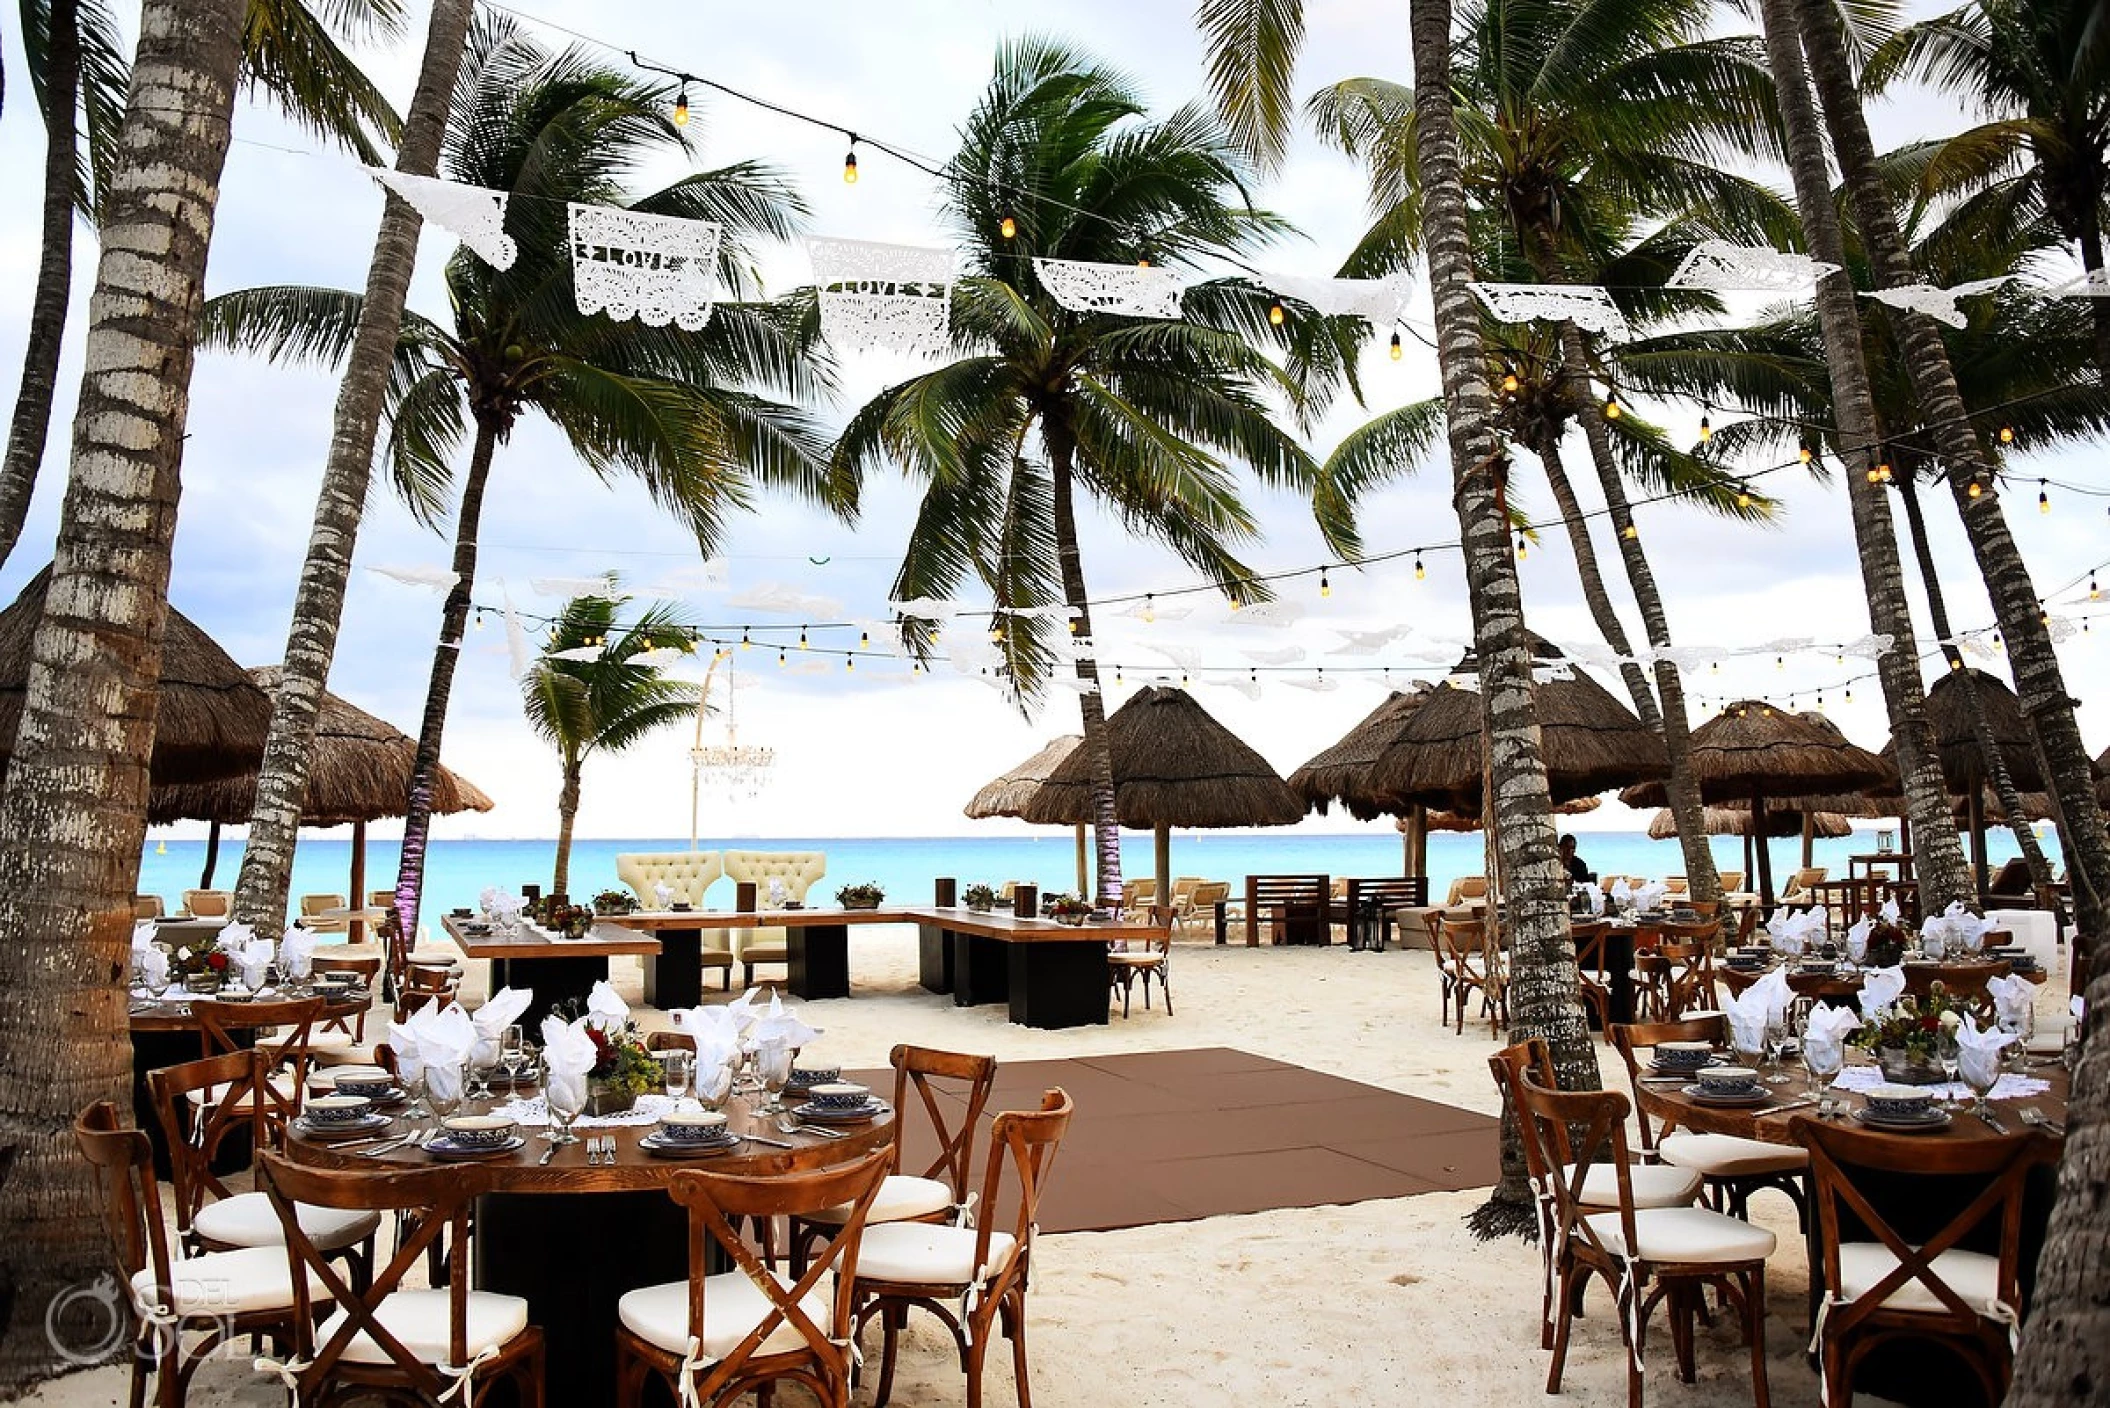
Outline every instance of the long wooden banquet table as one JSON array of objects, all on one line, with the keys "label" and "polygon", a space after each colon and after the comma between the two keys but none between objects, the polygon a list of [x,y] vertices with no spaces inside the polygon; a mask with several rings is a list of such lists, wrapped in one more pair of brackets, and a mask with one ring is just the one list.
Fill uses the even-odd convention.
[{"label": "long wooden banquet table", "polygon": [[533,990],[534,999],[520,1021],[532,1029],[556,1006],[573,1001],[583,1004],[596,981],[607,979],[609,957],[623,955],[654,957],[662,950],[658,938],[600,924],[582,938],[568,938],[524,921],[511,935],[488,930],[461,916],[449,915],[443,921],[445,932],[467,958],[492,962],[491,990],[504,986]]},{"label": "long wooden banquet table", "polygon": [[[638,1146],[654,1125],[580,1128],[581,1142],[552,1148],[539,1129],[522,1125],[524,1148],[476,1160],[496,1175],[497,1190],[479,1200],[475,1211],[474,1286],[527,1298],[531,1323],[542,1326],[547,1352],[546,1401],[553,1406],[597,1404],[613,1400],[618,1301],[629,1289],[687,1279],[688,1243],[685,1216],[666,1194],[673,1172],[686,1167],[749,1176],[789,1174],[848,1162],[891,1141],[895,1116],[891,1108],[868,1123],[832,1126],[841,1138],[786,1131],[755,1108],[764,1096],[737,1095],[724,1107],[732,1132],[775,1142],[748,1142],[727,1153],[681,1158],[654,1157]],[[287,1155],[298,1163],[368,1172],[431,1166],[435,1157],[408,1146],[370,1157],[352,1147],[306,1137],[296,1125],[287,1131]],[[587,1166],[585,1135],[615,1137],[615,1163]],[[478,1113],[503,1101],[470,1101],[461,1112]],[[399,1134],[416,1125],[397,1121]]]}]

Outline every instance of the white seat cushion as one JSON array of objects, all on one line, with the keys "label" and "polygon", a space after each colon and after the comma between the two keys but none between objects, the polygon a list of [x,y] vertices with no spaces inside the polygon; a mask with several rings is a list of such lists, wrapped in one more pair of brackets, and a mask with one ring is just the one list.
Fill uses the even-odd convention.
[{"label": "white seat cushion", "polygon": [[1596,1213],[1582,1219],[1611,1252],[1652,1262],[1721,1263],[1763,1260],[1774,1252],[1777,1240],[1771,1231],[1707,1209],[1680,1207],[1637,1210],[1634,1215],[1637,1249],[1626,1248],[1618,1212]]},{"label": "white seat cushion", "polygon": [[[1702,1175],[1696,1171],[1657,1164],[1635,1164],[1630,1166],[1630,1185],[1636,1208],[1681,1207],[1695,1202],[1702,1184]],[[1617,1207],[1619,1203],[1617,1173],[1611,1164],[1595,1164],[1587,1171],[1579,1200],[1586,1207]],[[1574,1164],[1563,1165],[1561,1176],[1564,1183],[1572,1179]]]},{"label": "white seat cushion", "polygon": [[[202,1239],[225,1246],[247,1248],[284,1245],[283,1229],[266,1193],[248,1192],[204,1204],[193,1219],[193,1231]],[[357,1244],[372,1235],[379,1227],[380,1215],[373,1211],[331,1209],[303,1204],[296,1206],[302,1230],[320,1251],[330,1251]]]},{"label": "white seat cushion", "polygon": [[1008,1265],[1014,1251],[1014,1237],[1000,1232],[991,1233],[986,1266],[977,1269],[973,1264],[977,1233],[974,1229],[923,1223],[897,1222],[867,1229],[861,1241],[856,1272],[859,1279],[962,1287],[976,1281],[978,1269],[991,1278]]},{"label": "white seat cushion", "polygon": [[[445,1289],[398,1290],[385,1297],[375,1311],[377,1320],[421,1362],[431,1364],[451,1363],[449,1291]],[[468,1293],[465,1319],[467,1356],[472,1358],[487,1348],[501,1347],[527,1328],[529,1311],[526,1299],[482,1290]],[[363,1331],[352,1338],[344,1354],[345,1360],[363,1363],[395,1363],[389,1353]]]},{"label": "white seat cushion", "polygon": [[1704,1175],[1717,1177],[1801,1172],[1809,1167],[1809,1155],[1804,1149],[1722,1134],[1680,1132],[1667,1135],[1658,1143],[1658,1153],[1665,1164],[1695,1170]]},{"label": "white seat cushion", "polygon": [[[735,1271],[707,1277],[703,1283],[704,1329],[702,1353],[714,1361],[729,1355],[761,1322],[772,1306],[760,1288],[743,1272]],[[621,1323],[652,1345],[677,1355],[685,1354],[688,1340],[688,1282],[664,1283],[631,1291],[622,1296],[618,1308]],[[789,1320],[778,1323],[757,1349],[758,1355],[793,1352],[807,1348],[807,1340]],[[802,1310],[822,1332],[832,1335],[832,1308],[827,1296],[812,1290],[799,1302]],[[788,1292],[795,1282],[778,1275],[779,1286]]]},{"label": "white seat cushion", "polygon": [[[954,1200],[951,1188],[939,1180],[893,1174],[884,1179],[867,1218],[867,1225],[925,1217],[953,1207]],[[809,1222],[840,1225],[847,1221],[853,1205],[847,1203],[804,1215]]]},{"label": "white seat cushion", "polygon": [[[355,1044],[350,1032],[310,1030],[306,1049],[311,1057],[341,1054],[350,1050]],[[289,1044],[293,1035],[291,1030],[258,1038],[257,1047],[269,1050],[281,1050]]]},{"label": "white seat cushion", "polygon": [[[1934,1275],[1970,1305],[1989,1312],[1998,1298],[1998,1258],[1985,1253],[1954,1248],[1937,1256],[1930,1265]],[[1856,1300],[1870,1291],[1899,1265],[1895,1253],[1880,1243],[1842,1242],[1839,1249],[1842,1299]],[[1914,1277],[1892,1292],[1883,1302],[1885,1308],[1948,1314],[1949,1309],[1925,1282]]]},{"label": "white seat cushion", "polygon": [[[227,1097],[230,1087],[227,1083],[189,1090],[187,1097],[193,1106],[218,1105]],[[288,1102],[297,1103],[297,1091],[291,1076],[285,1073],[275,1073],[266,1079],[269,1087]],[[252,1109],[253,1093],[245,1093],[234,1107],[238,1112],[247,1113]]]},{"label": "white seat cushion", "polygon": [[[135,1301],[143,1311],[157,1302],[175,1314],[207,1316],[276,1309],[290,1309],[294,1300],[288,1255],[282,1247],[258,1247],[202,1254],[173,1261],[167,1295],[156,1295],[151,1265],[133,1276],[131,1283]],[[315,1272],[309,1271],[310,1294],[327,1298],[328,1292]]]}]

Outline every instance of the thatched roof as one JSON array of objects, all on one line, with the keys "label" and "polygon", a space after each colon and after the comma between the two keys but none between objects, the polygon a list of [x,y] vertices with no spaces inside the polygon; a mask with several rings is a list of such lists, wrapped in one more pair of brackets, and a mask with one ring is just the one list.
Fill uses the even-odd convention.
[{"label": "thatched roof", "polygon": [[[1577,669],[1572,678],[1546,680],[1533,687],[1551,798],[1557,802],[1599,793],[1637,780],[1663,777],[1668,769],[1660,738],[1595,680]],[[1421,703],[1371,770],[1367,788],[1392,809],[1417,804],[1476,815],[1480,809],[1482,758],[1482,703],[1479,693],[1445,683],[1423,694]],[[1534,654],[1543,661],[1562,658],[1551,646],[1534,638]]]},{"label": "thatched roof", "polygon": [[[1987,775],[1987,765],[1977,737],[1964,684],[1965,671],[1951,670],[1935,681],[1926,693],[1927,714],[1934,731],[1936,754],[1950,792],[1965,795],[1974,781]],[[2035,744],[2015,694],[2005,682],[1984,670],[1970,669],[1969,674],[1990,731],[2018,791],[2041,791],[2045,785],[2037,761]]]},{"label": "thatched roof", "polygon": [[[1768,837],[1788,837],[1801,835],[1804,814],[1812,818],[1814,836],[1829,838],[1850,836],[1853,828],[1847,817],[1833,812],[1774,811],[1768,808],[1765,831]],[[1725,803],[1703,807],[1703,827],[1707,834],[1743,836],[1750,830],[1751,811],[1747,802],[1742,804]],[[1669,839],[1679,835],[1675,816],[1667,807],[1656,813],[1648,828],[1651,839]]]},{"label": "thatched roof", "polygon": [[[416,742],[389,724],[327,691],[323,697],[312,748],[302,824],[312,826],[331,826],[403,815]],[[245,824],[253,812],[257,766],[253,762],[245,773],[211,782],[155,785],[148,804],[150,825],[183,819]],[[437,814],[492,810],[490,797],[442,765],[434,778],[432,811]],[[251,669],[247,674],[267,697],[276,690],[281,671],[276,666]]]},{"label": "thatched roof", "polygon": [[[179,611],[170,606],[164,629],[155,739],[149,773],[156,783],[210,780],[258,767],[269,727],[270,701],[225,651]],[[30,579],[14,602],[0,613],[0,768],[11,753],[20,721],[30,665],[32,638],[42,614],[52,569],[47,566]]]},{"label": "thatched roof", "polygon": [[[1432,810],[1424,813],[1424,829],[1429,832],[1476,832],[1483,829],[1483,819],[1477,814],[1466,814],[1445,810]],[[1602,805],[1601,798],[1592,795],[1553,804],[1550,810],[1555,815],[1565,816],[1582,815],[1595,811]],[[1396,826],[1404,832],[1408,824],[1406,818],[1400,818]]]},{"label": "thatched roof", "polygon": [[[1747,801],[1757,791],[1770,800],[1896,786],[1894,769],[1882,758],[1852,744],[1822,715],[1800,714],[1748,699],[1728,705],[1721,714],[1696,728],[1690,736],[1690,757],[1704,802]],[[1623,790],[1621,800],[1633,806],[1662,806],[1668,799],[1661,781]]]},{"label": "thatched roof", "polygon": [[1063,735],[1055,738],[1029,758],[983,786],[964,809],[965,815],[973,819],[1020,816],[1026,803],[1082,740],[1080,735]]},{"label": "thatched roof", "polygon": [[1370,820],[1388,810],[1368,788],[1369,773],[1377,760],[1395,740],[1426,696],[1425,688],[1406,693],[1395,692],[1339,740],[1291,773],[1285,781],[1313,812],[1324,814],[1332,802],[1339,801],[1357,819]]},{"label": "thatched roof", "polygon": [[[1305,806],[1258,753],[1232,734],[1183,691],[1172,687],[1146,686],[1105,721],[1112,762],[1118,820],[1126,828],[1291,825],[1305,816]],[[1081,746],[1053,772],[1020,813],[1026,821],[1047,824],[1091,822],[1092,793],[1087,755]]]}]

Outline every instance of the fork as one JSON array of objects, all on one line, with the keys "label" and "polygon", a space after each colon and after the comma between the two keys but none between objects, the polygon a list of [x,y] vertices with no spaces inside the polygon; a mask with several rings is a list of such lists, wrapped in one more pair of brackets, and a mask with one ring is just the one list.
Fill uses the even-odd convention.
[{"label": "fork", "polygon": [[833,1140],[847,1137],[842,1132],[807,1123],[788,1113],[777,1120],[777,1126],[781,1132],[789,1134],[802,1133]]},{"label": "fork", "polygon": [[2025,1125],[2042,1129],[2051,1134],[2064,1138],[2066,1131],[2064,1124],[2050,1119],[2037,1107],[2027,1106],[2016,1110],[2017,1116]]}]

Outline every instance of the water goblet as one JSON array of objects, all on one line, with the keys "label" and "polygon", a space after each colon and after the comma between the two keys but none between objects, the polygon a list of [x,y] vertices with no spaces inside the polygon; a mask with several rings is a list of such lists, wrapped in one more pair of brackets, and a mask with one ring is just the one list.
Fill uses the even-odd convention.
[{"label": "water goblet", "polygon": [[427,1101],[427,1079],[421,1066],[417,1074],[403,1078],[403,1082],[412,1100],[404,1112],[405,1119],[422,1119],[431,1117],[433,1112]]},{"label": "water goblet", "polygon": [[662,1063],[664,1074],[666,1093],[674,1098],[674,1109],[680,1110],[691,1085],[694,1059],[692,1053],[676,1049],[665,1056]]},{"label": "water goblet", "polygon": [[788,1047],[772,1042],[756,1052],[757,1070],[762,1086],[768,1093],[769,1098],[762,1111],[770,1114],[780,1113],[783,1109],[781,1094],[790,1077],[793,1066],[793,1054]]},{"label": "water goblet", "polygon": [[441,1122],[458,1112],[463,1102],[471,1068],[470,1062],[465,1061],[457,1063],[451,1062],[439,1067],[427,1066],[423,1073],[425,1098],[434,1117]]},{"label": "water goblet", "polygon": [[700,1104],[706,1109],[712,1111],[721,1111],[732,1095],[734,1087],[734,1074],[732,1064],[721,1063],[713,1067],[697,1067],[693,1072],[694,1089]]},{"label": "water goblet", "polygon": [[1975,1097],[1973,1113],[1983,1120],[1988,1117],[1988,1096],[2000,1079],[2001,1063],[1996,1053],[1972,1052],[1972,1059],[1961,1062],[1962,1079]]},{"label": "water goblet", "polygon": [[149,995],[157,1001],[163,998],[171,986],[171,973],[166,964],[146,970],[144,985]]},{"label": "water goblet", "polygon": [[1838,1041],[1812,1041],[1805,1036],[1802,1048],[1802,1058],[1810,1079],[1810,1091],[1820,1100],[1820,1117],[1832,1118],[1839,1102],[1830,1084],[1842,1068],[1844,1055],[1843,1045]]},{"label": "water goblet", "polygon": [[1960,1103],[1954,1094],[1953,1088],[1958,1076],[1959,1069],[1960,1047],[1954,1032],[1945,1027],[1936,1034],[1935,1054],[1950,1088],[1945,1093],[1944,1107],[1953,1111]]},{"label": "water goblet", "polygon": [[543,1084],[550,1121],[544,1138],[558,1144],[578,1143],[578,1136],[572,1132],[573,1124],[583,1111],[585,1103],[585,1086],[582,1080],[551,1080],[546,1071]]},{"label": "water goblet", "polygon": [[1764,1078],[1767,1084],[1784,1084],[1791,1080],[1785,1069],[1785,1055],[1789,1045],[1787,1021],[1783,1018],[1768,1021],[1765,1031],[1765,1051],[1768,1063],[1774,1068],[1772,1073]]},{"label": "water goblet", "polygon": [[499,1053],[500,1068],[507,1074],[509,1084],[517,1086],[527,1062],[525,1031],[521,1025],[515,1024],[507,1027],[501,1035]]}]

